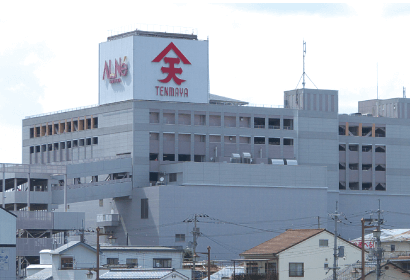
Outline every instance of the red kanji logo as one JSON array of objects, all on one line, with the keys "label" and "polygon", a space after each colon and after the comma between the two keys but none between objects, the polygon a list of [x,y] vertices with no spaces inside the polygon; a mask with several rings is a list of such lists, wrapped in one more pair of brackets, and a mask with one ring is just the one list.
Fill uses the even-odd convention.
[{"label": "red kanji logo", "polygon": [[[181,83],[187,81],[177,77],[176,74],[182,74],[183,71],[182,68],[174,68],[175,64],[179,64],[181,60],[184,64],[191,64],[188,60],[172,42],[151,62],[160,62],[163,58],[165,63],[169,64],[169,67],[161,67],[162,74],[163,73],[167,73],[168,75],[165,79],[159,80],[157,80],[163,83],[168,83],[172,78],[174,81],[177,85],[181,85]],[[175,58],[165,57],[165,55],[167,55],[170,50],[173,50],[174,52],[178,57],[179,58]]]}]

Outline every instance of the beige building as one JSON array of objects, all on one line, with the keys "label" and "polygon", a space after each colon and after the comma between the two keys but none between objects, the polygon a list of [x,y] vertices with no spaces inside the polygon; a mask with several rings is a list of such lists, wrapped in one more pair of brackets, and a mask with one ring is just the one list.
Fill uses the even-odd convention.
[{"label": "beige building", "polygon": [[[291,229],[263,243],[240,254],[246,264],[246,274],[268,274],[271,279],[275,279],[275,274],[279,280],[292,279],[297,276],[300,279],[323,279],[330,274],[329,270],[333,265],[334,234],[324,229]],[[359,261],[361,257],[361,251],[359,247],[341,238],[337,238],[337,244],[341,257],[338,258],[338,266],[341,267]]]}]

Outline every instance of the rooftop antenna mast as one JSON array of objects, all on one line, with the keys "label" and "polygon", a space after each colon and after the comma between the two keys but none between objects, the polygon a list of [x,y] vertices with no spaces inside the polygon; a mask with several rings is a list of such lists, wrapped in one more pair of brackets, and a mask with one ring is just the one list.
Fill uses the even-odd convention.
[{"label": "rooftop antenna mast", "polygon": [[307,42],[303,41],[303,75],[302,73],[303,77],[303,81],[302,83],[303,91],[301,92],[304,92],[305,86],[305,74],[306,76],[305,69],[305,63],[306,47],[306,43]]},{"label": "rooftop antenna mast", "polygon": [[406,87],[403,87],[403,98],[406,98]]}]

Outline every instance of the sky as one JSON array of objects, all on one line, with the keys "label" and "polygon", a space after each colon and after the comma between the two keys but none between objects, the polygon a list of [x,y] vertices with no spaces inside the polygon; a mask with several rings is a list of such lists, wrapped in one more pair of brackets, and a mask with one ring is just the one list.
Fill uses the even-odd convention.
[{"label": "sky", "polygon": [[309,78],[306,82],[306,88],[332,89],[339,91],[339,113],[357,113],[357,102],[361,100],[374,99],[378,94],[381,99],[403,96],[403,87],[410,87],[410,54],[407,30],[410,14],[410,4],[384,4],[367,2],[346,4],[161,4],[142,4],[137,1],[6,1],[0,11],[0,114],[0,163],[21,163],[22,129],[22,120],[27,116],[98,104],[98,44],[105,41],[109,35],[131,30],[135,28],[162,31],[194,30],[200,40],[209,40],[210,93],[247,101],[252,104],[271,106],[283,105],[283,91],[302,87],[300,80],[303,71],[303,41],[306,41],[305,71]]}]

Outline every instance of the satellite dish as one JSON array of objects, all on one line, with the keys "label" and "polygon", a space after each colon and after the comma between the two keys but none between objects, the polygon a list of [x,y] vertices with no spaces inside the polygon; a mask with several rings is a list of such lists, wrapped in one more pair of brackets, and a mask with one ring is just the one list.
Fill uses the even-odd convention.
[{"label": "satellite dish", "polygon": [[160,179],[160,182],[162,182],[164,181],[164,177],[160,177],[159,181]]}]

